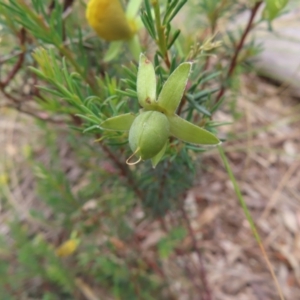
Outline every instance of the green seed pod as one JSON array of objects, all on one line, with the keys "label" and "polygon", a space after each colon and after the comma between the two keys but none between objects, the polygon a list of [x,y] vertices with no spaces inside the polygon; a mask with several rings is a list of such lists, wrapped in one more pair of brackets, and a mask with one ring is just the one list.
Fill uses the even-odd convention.
[{"label": "green seed pod", "polygon": [[129,143],[132,150],[136,155],[140,156],[140,159],[146,160],[151,158],[158,154],[162,149],[164,147],[169,136],[169,122],[166,116],[162,113],[155,111],[146,111],[148,112],[143,112],[138,116],[137,116],[132,125],[129,132]]}]

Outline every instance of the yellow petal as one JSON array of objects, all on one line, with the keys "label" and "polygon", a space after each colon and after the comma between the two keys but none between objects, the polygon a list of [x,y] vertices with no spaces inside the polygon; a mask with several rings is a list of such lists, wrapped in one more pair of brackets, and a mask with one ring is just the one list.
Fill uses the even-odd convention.
[{"label": "yellow petal", "polygon": [[89,24],[97,33],[100,37],[108,41],[122,40],[126,40],[131,38],[134,33],[131,26],[127,20],[123,9],[119,0],[90,0],[87,6],[86,15]]},{"label": "yellow petal", "polygon": [[71,239],[69,240],[68,240],[58,247],[55,252],[57,256],[62,257],[64,257],[69,256],[73,254],[77,248],[79,244],[79,240],[77,239]]}]

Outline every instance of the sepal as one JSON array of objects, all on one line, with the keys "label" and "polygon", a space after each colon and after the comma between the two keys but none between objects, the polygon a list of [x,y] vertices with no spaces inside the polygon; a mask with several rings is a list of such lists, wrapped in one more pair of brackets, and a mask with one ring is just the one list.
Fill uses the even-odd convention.
[{"label": "sepal", "polygon": [[167,113],[171,115],[175,113],[184,93],[192,64],[187,62],[188,63],[183,63],[178,66],[175,70],[169,77],[163,86],[163,87],[158,98],[158,105],[163,108],[164,108]]},{"label": "sepal", "polygon": [[137,77],[137,88],[138,100],[141,106],[145,108],[150,108],[156,101],[156,82],[155,71],[153,65],[144,54],[141,53],[140,56],[139,63],[139,67]]},{"label": "sepal", "polygon": [[185,142],[196,144],[207,145],[216,145],[220,144],[220,140],[214,135],[208,131],[185,120],[176,115],[172,115],[174,116],[168,117],[168,118],[170,125],[170,134],[175,137]]},{"label": "sepal", "polygon": [[104,57],[104,62],[108,62],[116,58],[120,51],[122,45],[122,41],[113,41],[115,42],[111,42],[107,51]]},{"label": "sepal", "polygon": [[135,115],[131,113],[126,113],[128,114],[124,114],[110,118],[101,123],[100,126],[101,127],[104,129],[108,130],[125,131],[129,131],[131,126],[135,119]]},{"label": "sepal", "polygon": [[167,147],[168,141],[167,141],[164,146],[159,153],[154,156],[151,160],[152,166],[154,168],[156,168],[157,164],[161,161],[162,158],[165,153]]}]

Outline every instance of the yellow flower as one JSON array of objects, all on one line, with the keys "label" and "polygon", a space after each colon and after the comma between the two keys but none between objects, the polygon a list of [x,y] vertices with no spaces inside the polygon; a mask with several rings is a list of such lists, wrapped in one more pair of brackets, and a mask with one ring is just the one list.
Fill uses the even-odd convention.
[{"label": "yellow flower", "polygon": [[89,25],[95,30],[99,37],[100,37],[107,41],[112,42],[108,50],[104,59],[106,62],[117,56],[118,52],[121,50],[122,42],[126,41],[133,56],[138,59],[140,52],[141,52],[139,42],[136,34],[140,26],[140,20],[136,16],[138,10],[142,0],[130,0],[127,6],[126,12],[124,11],[120,0],[90,0],[87,6],[86,15]]},{"label": "yellow flower", "polygon": [[86,12],[86,16],[89,24],[97,33],[100,37],[108,41],[122,40],[126,40],[131,38],[135,33],[131,27],[127,19],[124,11],[119,0],[91,0],[88,4]]},{"label": "yellow flower", "polygon": [[75,252],[78,247],[79,243],[79,239],[77,239],[73,238],[68,240],[59,246],[55,251],[56,255],[59,257],[66,257],[71,255]]}]

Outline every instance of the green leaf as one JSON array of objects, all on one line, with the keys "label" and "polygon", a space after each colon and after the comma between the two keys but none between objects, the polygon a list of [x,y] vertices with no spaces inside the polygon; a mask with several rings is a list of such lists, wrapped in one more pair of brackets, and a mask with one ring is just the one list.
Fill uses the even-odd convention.
[{"label": "green leaf", "polygon": [[126,10],[126,14],[127,18],[132,19],[136,16],[138,12],[141,5],[142,0],[130,0],[128,3]]},{"label": "green leaf", "polygon": [[159,256],[161,259],[165,259],[169,257],[172,253],[173,252],[175,247],[174,243],[171,241],[167,239],[163,239],[163,240],[159,242],[158,246],[158,250]]},{"label": "green leaf", "polygon": [[170,134],[179,139],[185,142],[197,144],[208,145],[216,145],[220,143],[219,139],[213,135],[213,134],[206,130],[187,121],[183,119],[176,115],[174,115],[170,117],[168,115],[168,119],[170,123]]},{"label": "green leaf", "polygon": [[182,98],[187,82],[191,68],[192,63],[181,63],[178,67],[169,77],[165,83],[160,94],[158,98],[158,105],[165,109],[167,113],[171,115],[174,114]]},{"label": "green leaf", "polygon": [[266,5],[264,10],[263,13],[263,17],[268,20],[271,21],[277,17],[278,15],[288,3],[288,0],[265,0]]},{"label": "green leaf", "polygon": [[101,123],[100,126],[101,127],[108,130],[125,131],[129,131],[130,128],[135,118],[135,115],[131,113],[126,113],[128,114],[124,114],[114,117],[110,118]]},{"label": "green leaf", "polygon": [[122,41],[114,41],[116,42],[111,42],[109,47],[104,57],[104,61],[107,62],[111,61],[112,60],[117,56],[120,51],[121,47],[123,43]]},{"label": "green leaf", "polygon": [[139,56],[141,52],[141,47],[139,39],[137,35],[134,35],[132,38],[127,41],[128,47],[134,59],[137,61],[139,60]]},{"label": "green leaf", "polygon": [[137,78],[137,93],[139,102],[142,107],[146,108],[150,106],[156,101],[156,82],[155,71],[153,65],[144,54],[141,54],[140,56],[138,73]]},{"label": "green leaf", "polygon": [[156,39],[156,32],[155,25],[154,27],[155,22],[153,18],[152,13],[150,2],[149,0],[145,0],[144,2],[145,6],[145,10],[142,14],[141,18],[146,28],[153,39]]}]

